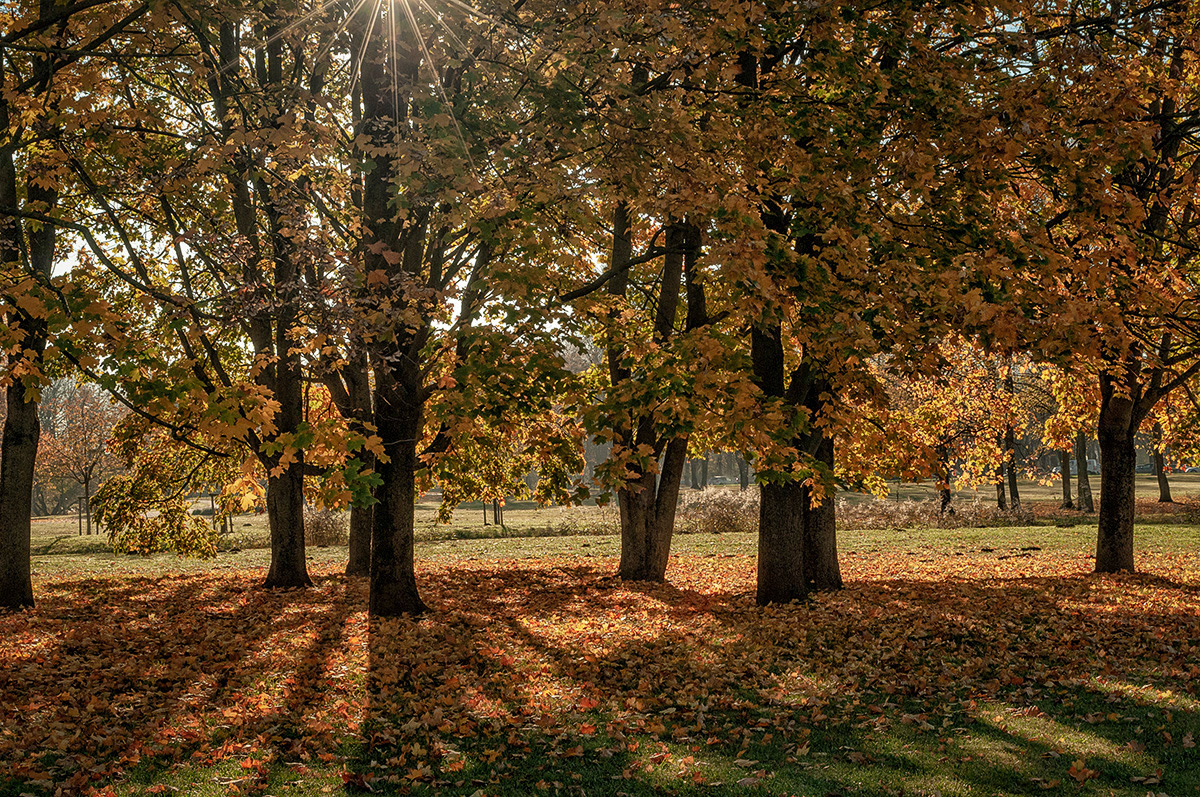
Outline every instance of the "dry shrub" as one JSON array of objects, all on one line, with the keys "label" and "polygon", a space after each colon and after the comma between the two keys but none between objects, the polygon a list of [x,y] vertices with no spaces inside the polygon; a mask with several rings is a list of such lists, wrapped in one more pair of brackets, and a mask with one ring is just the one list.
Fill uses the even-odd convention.
[{"label": "dry shrub", "polygon": [[580,507],[568,513],[555,525],[546,529],[550,532],[544,536],[597,536],[620,535],[621,531],[619,511],[614,502],[602,507]]},{"label": "dry shrub", "polygon": [[936,500],[915,501],[911,500],[898,501],[881,499],[856,502],[839,499],[837,503],[837,526],[842,529],[936,528],[988,527],[1029,524],[1031,517],[1026,513],[1017,514],[1001,510],[995,505],[976,499],[972,501],[956,501],[951,504],[951,510],[944,514],[939,511],[940,502]]},{"label": "dry shrub", "polygon": [[320,547],[348,544],[349,524],[348,514],[342,511],[327,509],[306,508],[304,516],[305,534],[305,544]]},{"label": "dry shrub", "polygon": [[702,490],[685,492],[682,496],[677,510],[676,529],[677,533],[752,533],[758,531],[759,509],[759,490],[742,491],[711,487]]}]

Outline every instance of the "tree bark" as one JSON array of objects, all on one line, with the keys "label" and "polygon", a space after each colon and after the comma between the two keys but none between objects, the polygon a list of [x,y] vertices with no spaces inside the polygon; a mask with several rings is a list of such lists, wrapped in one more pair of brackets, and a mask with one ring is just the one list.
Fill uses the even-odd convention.
[{"label": "tree bark", "polygon": [[1066,509],[1074,509],[1074,504],[1072,498],[1070,469],[1071,459],[1070,451],[1065,450],[1058,451],[1059,466],[1061,473],[1062,501],[1059,508]]},{"label": "tree bark", "polygon": [[362,201],[363,229],[363,265],[364,273],[381,272],[390,278],[377,289],[380,304],[394,317],[415,309],[413,325],[396,323],[372,350],[371,361],[375,377],[374,421],[385,456],[376,463],[382,482],[375,492],[371,548],[369,613],[374,616],[419,615],[427,609],[419,594],[415,577],[414,542],[415,480],[420,464],[416,449],[423,436],[425,387],[421,372],[422,352],[430,334],[429,318],[404,285],[424,286],[424,259],[428,234],[424,210],[411,207],[402,222],[394,205],[396,173],[393,141],[397,124],[402,127],[421,59],[416,44],[411,40],[386,42],[382,36],[369,36],[382,11],[380,6],[366,5],[358,13],[354,26],[355,49],[363,54],[359,71],[363,107],[361,136],[370,142],[358,157],[374,166],[364,170]]},{"label": "tree bark", "polygon": [[27,400],[27,391],[22,381],[16,379],[6,390],[7,413],[3,431],[3,447],[0,451],[0,608],[14,609],[34,606],[31,575],[31,517],[34,468],[40,434],[40,426],[36,402]]},{"label": "tree bark", "polygon": [[387,462],[380,461],[377,466],[383,481],[376,493],[371,553],[369,611],[374,616],[419,615],[428,609],[420,596],[415,577],[414,531],[415,481],[418,466],[417,447],[422,428],[419,372],[410,362],[406,368],[402,363],[396,370],[406,377],[407,384],[384,385],[376,394],[376,425],[383,440]]},{"label": "tree bark", "polygon": [[1015,432],[1010,424],[1006,427],[1005,438],[1005,444],[1008,460],[1006,465],[1009,495],[1009,507],[1013,513],[1021,513],[1021,504],[1018,485],[1018,479]]},{"label": "tree bark", "polygon": [[1159,488],[1159,503],[1173,503],[1169,482],[1166,475],[1164,457],[1161,447],[1162,441],[1162,425],[1156,423],[1154,429],[1154,439],[1153,456],[1154,470]]},{"label": "tree bark", "polygon": [[[756,600],[759,606],[804,599],[808,594],[804,558],[806,544],[804,522],[809,496],[801,481],[776,481],[762,484],[760,490],[757,584]],[[785,361],[780,323],[776,321],[751,327],[751,359],[756,381],[765,396],[783,399],[786,395]],[[797,374],[792,374],[792,380],[800,379]]]},{"label": "tree bark", "polygon": [[690,460],[689,465],[691,481],[691,488],[698,491],[701,487],[700,474],[700,464],[698,459],[694,458]]},{"label": "tree bark", "polygon": [[806,488],[802,499],[804,539],[804,548],[802,560],[806,585],[812,590],[838,590],[843,586],[837,552],[835,496],[836,485],[832,477],[835,451],[835,441],[823,433],[817,453],[817,460],[829,470],[825,483],[825,494],[819,506],[812,507],[810,491]]},{"label": "tree bark", "polygon": [[371,543],[373,524],[373,506],[352,506],[350,511],[349,530],[348,560],[345,575],[353,577],[369,576],[370,571]]},{"label": "tree bark", "polygon": [[617,491],[622,523],[622,548],[618,576],[626,580],[664,582],[668,563],[674,523],[686,457],[687,438],[677,438],[668,442],[660,474],[647,471],[630,488]]},{"label": "tree bark", "polygon": [[[666,573],[679,493],[687,463],[687,436],[665,438],[652,414],[643,414],[635,418],[632,429],[621,423],[614,424],[614,443],[626,447],[662,452],[660,471],[645,467],[629,482],[617,490],[622,532],[622,547],[618,576],[627,580],[664,581]],[[686,269],[690,275],[699,247],[686,224],[676,221],[667,226],[666,250],[654,328],[655,338],[665,344],[672,336]],[[618,206],[614,218],[613,263],[628,262],[629,253],[629,210],[623,204]],[[609,350],[610,373],[615,384],[632,376],[623,365],[624,351],[619,348]],[[693,293],[689,279],[688,328],[704,309],[702,301]],[[624,295],[625,283],[614,286],[610,282],[610,291]],[[686,243],[688,247],[687,257],[683,254]]]},{"label": "tree bark", "polygon": [[[259,187],[268,211],[274,251],[274,291],[278,305],[272,351],[275,361],[264,370],[263,378],[279,405],[275,421],[277,435],[293,435],[301,428],[304,418],[302,367],[293,332],[298,328],[298,314],[295,300],[291,298],[300,275],[292,257],[291,244],[283,232],[284,219],[270,201],[271,193],[264,184]],[[270,569],[264,586],[271,588],[311,587],[306,567],[304,517],[304,451],[293,452],[282,473],[268,477],[267,506],[272,548]],[[271,470],[279,469],[282,460],[277,456],[267,456],[264,463]]]},{"label": "tree bark", "polygon": [[1075,454],[1077,473],[1077,508],[1081,511],[1087,513],[1093,513],[1095,509],[1088,471],[1087,440],[1085,433],[1081,430],[1077,432],[1075,443]]},{"label": "tree bark", "polygon": [[1135,481],[1136,451],[1134,439],[1126,430],[1115,428],[1106,429],[1102,426],[1099,433],[1102,478],[1095,571],[1101,573],[1134,571],[1133,526],[1135,506]]},{"label": "tree bark", "polygon": [[[20,608],[33,606],[31,576],[31,520],[35,466],[41,430],[37,402],[26,381],[18,376],[6,389],[6,410],[0,454],[0,607]],[[52,276],[57,230],[55,225],[45,224],[23,235],[21,222],[11,216],[0,217],[0,269],[9,273],[21,269],[21,243],[23,237],[28,250],[29,263],[38,278],[48,279]],[[40,371],[46,342],[45,320],[17,309],[10,313],[7,323],[15,327],[23,336],[20,353],[9,353],[5,365],[11,375],[19,360],[36,372]],[[17,208],[19,201],[15,163],[15,144],[8,143],[0,149],[0,207]],[[42,214],[51,214],[58,201],[58,193],[29,178],[25,189],[26,202]],[[0,131],[9,129],[8,102],[0,96]],[[5,88],[7,67],[0,52],[0,89]],[[50,79],[48,62],[43,61],[38,72],[45,71],[46,88]],[[0,279],[21,278],[19,274],[4,273]]]},{"label": "tree bark", "polygon": [[996,469],[996,496],[997,506],[1000,511],[1007,511],[1008,507],[1006,498],[1005,473],[1005,468],[1003,464]]},{"label": "tree bark", "polygon": [[709,459],[707,454],[701,459],[700,472],[700,476],[699,480],[701,489],[707,488],[709,481]]},{"label": "tree bark", "polygon": [[286,468],[280,475],[268,477],[267,498],[267,509],[271,540],[271,563],[264,586],[272,588],[308,587],[312,583],[307,572],[305,555],[303,513],[303,469],[293,466]]},{"label": "tree bark", "polygon": [[1135,436],[1139,425],[1134,400],[1115,385],[1112,377],[1101,374],[1101,401],[1098,430],[1102,479],[1095,568],[1098,574],[1134,570],[1133,539],[1133,525],[1135,509],[1135,489],[1136,457]]},{"label": "tree bark", "polygon": [[739,486],[739,490],[743,491],[748,489],[750,481],[750,466],[748,460],[743,456],[739,454],[737,462],[738,468]]},{"label": "tree bark", "polygon": [[801,482],[792,481],[781,483],[763,483],[760,488],[760,515],[759,522],[756,601],[760,606],[802,600],[807,596],[806,572],[804,567],[805,537],[803,524],[804,506],[809,499]]}]

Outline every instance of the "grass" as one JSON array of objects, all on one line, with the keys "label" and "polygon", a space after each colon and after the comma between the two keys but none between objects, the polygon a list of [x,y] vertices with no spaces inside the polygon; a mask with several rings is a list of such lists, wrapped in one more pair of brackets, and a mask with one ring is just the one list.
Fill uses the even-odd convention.
[{"label": "grass", "polygon": [[[224,550],[213,560],[114,556],[94,538],[78,538],[43,522],[35,531],[36,610],[0,617],[0,795],[71,793],[250,795],[399,794],[524,795],[897,794],[1200,794],[1195,738],[1200,737],[1200,525],[1184,514],[1154,514],[1136,528],[1141,575],[1089,577],[1094,526],[1052,512],[1007,528],[844,529],[838,536],[847,589],[793,607],[754,608],[754,534],[678,534],[667,585],[623,584],[612,579],[620,538],[611,535],[483,537],[464,511],[444,539],[423,535],[417,547],[420,584],[435,613],[418,623],[366,620],[364,583],[340,578],[344,547],[309,549],[314,590],[268,592],[258,589],[270,554],[263,548]],[[551,527],[578,511],[510,507],[505,515],[519,533]]]}]

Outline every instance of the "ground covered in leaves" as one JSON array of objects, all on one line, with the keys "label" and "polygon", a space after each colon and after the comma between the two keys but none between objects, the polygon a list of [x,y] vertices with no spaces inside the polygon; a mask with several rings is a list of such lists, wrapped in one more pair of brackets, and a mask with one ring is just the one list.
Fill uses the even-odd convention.
[{"label": "ground covered in leaves", "polygon": [[762,610],[753,606],[753,556],[687,554],[674,558],[667,585],[629,585],[614,580],[609,558],[445,559],[424,565],[420,577],[434,614],[420,621],[367,622],[364,586],[321,564],[312,590],[266,592],[260,569],[145,576],[57,569],[39,582],[40,605],[34,610],[0,617],[0,794],[109,793],[265,794],[394,793],[621,795],[654,794],[1199,794],[1200,559],[1169,550],[1139,555],[1145,574],[1095,578],[1088,557],[1064,551],[979,549],[900,557],[872,550],[843,557],[847,589],[797,605]]}]

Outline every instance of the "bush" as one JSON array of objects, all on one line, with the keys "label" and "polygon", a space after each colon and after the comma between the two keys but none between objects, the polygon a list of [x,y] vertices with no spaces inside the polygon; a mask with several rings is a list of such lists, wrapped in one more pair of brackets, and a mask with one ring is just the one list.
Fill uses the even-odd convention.
[{"label": "bush", "polygon": [[349,535],[349,521],[348,514],[343,511],[324,509],[306,508],[304,518],[306,545],[321,547],[347,544]]},{"label": "bush", "polygon": [[758,531],[759,505],[759,490],[738,491],[712,486],[703,490],[684,493],[677,509],[676,531],[680,533],[749,533]]},{"label": "bush", "polygon": [[940,500],[908,500],[898,501],[881,499],[851,502],[839,498],[837,502],[837,528],[842,529],[937,528],[988,527],[1007,526],[1029,523],[1032,517],[1025,514],[1018,515],[1001,510],[993,503],[986,503],[978,499],[971,501],[954,501],[946,514],[939,512]]},{"label": "bush", "polygon": [[548,526],[546,536],[597,536],[620,535],[621,531],[619,511],[615,503],[600,507],[581,507],[567,515],[551,528]]}]

